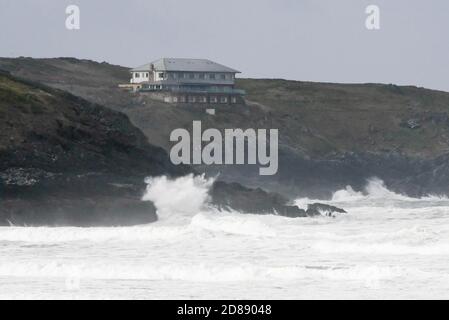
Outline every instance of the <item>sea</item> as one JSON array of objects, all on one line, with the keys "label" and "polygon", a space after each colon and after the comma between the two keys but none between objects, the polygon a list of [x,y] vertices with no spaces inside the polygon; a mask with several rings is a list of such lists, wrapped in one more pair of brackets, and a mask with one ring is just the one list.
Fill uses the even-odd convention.
[{"label": "sea", "polygon": [[152,200],[158,209],[159,222],[141,226],[97,228],[12,226],[0,228],[0,299],[449,299],[449,198],[431,195],[419,199],[397,194],[387,189],[381,180],[375,178],[368,180],[364,190],[356,192],[350,186],[335,192],[330,200],[311,199],[298,197],[295,204],[304,209],[309,203],[322,202],[343,208],[349,213],[328,217],[324,216],[292,219],[274,215],[243,214],[239,212],[222,212],[208,206],[208,192],[213,180],[189,175],[173,180],[163,177],[147,179],[148,187],[142,201]]}]

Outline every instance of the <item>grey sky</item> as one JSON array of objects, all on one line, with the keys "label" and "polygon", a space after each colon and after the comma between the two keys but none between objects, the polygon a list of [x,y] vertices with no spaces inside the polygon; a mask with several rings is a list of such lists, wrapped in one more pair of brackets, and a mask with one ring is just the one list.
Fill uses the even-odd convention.
[{"label": "grey sky", "polygon": [[[242,71],[242,77],[262,77],[331,82],[374,82],[408,84],[449,91],[449,1],[445,0],[251,0],[137,0],[117,1],[95,0],[0,0],[0,56],[21,56],[44,57],[73,56],[129,66],[136,66],[161,57],[190,57],[211,59]],[[381,13],[381,31],[370,31],[365,28],[365,7],[370,4],[380,5]],[[65,7],[70,4],[79,5],[81,12],[81,30],[70,31],[65,28]]]}]

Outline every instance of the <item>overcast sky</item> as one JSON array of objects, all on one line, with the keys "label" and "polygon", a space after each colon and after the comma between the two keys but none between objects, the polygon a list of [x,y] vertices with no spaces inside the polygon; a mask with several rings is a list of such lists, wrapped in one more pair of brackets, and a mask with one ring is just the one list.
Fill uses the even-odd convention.
[{"label": "overcast sky", "polygon": [[[18,56],[47,57],[72,56],[128,66],[137,66],[162,57],[180,57],[207,58],[243,71],[241,77],[272,78],[333,82],[372,82],[408,84],[449,91],[449,0],[443,0],[252,0],[140,0],[115,1],[95,0],[0,0],[0,56],[14,57]],[[71,4],[79,5],[81,13],[81,30],[68,31],[65,26],[65,8]],[[374,31],[365,28],[365,9],[369,4],[379,5],[381,12],[381,29]]]}]

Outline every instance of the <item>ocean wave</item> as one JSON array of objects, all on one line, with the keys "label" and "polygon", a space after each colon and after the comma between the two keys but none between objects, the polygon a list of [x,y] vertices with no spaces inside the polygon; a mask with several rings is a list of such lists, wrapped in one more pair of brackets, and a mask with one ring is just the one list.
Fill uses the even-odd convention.
[{"label": "ocean wave", "polygon": [[369,179],[363,191],[356,191],[350,186],[348,186],[344,189],[338,190],[333,193],[331,200],[323,200],[306,198],[299,198],[295,200],[295,204],[301,208],[306,208],[308,204],[316,202],[331,203],[377,203],[384,204],[390,202],[432,202],[436,203],[441,202],[449,204],[449,198],[445,196],[430,195],[419,198],[415,198],[393,192],[386,187],[384,182],[380,179],[374,177]]}]

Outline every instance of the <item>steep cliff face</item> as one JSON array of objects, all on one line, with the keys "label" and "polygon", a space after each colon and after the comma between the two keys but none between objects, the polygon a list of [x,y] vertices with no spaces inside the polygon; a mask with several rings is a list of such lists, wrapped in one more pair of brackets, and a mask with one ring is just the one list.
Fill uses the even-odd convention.
[{"label": "steep cliff face", "polygon": [[146,176],[162,174],[176,176],[187,172],[185,168],[172,166],[164,149],[149,144],[141,132],[131,124],[125,115],[91,103],[65,92],[53,89],[38,84],[20,80],[5,73],[0,73],[0,225],[29,223],[64,225],[106,225],[142,223],[155,221],[156,217],[154,206],[150,203],[144,203],[139,200],[144,188],[143,181]]},{"label": "steep cliff face", "polygon": [[257,174],[257,168],[249,166],[201,166],[196,169],[213,175],[220,172],[220,180],[241,182],[246,185],[279,191],[290,196],[304,195],[315,196],[328,196],[331,192],[350,184],[357,189],[365,184],[366,179],[376,176],[384,180],[389,188],[416,196],[428,193],[448,194],[449,171],[445,165],[449,150],[449,93],[418,88],[376,84],[335,84],[313,83],[272,79],[242,79],[237,81],[237,86],[247,91],[247,107],[215,106],[216,116],[211,116],[204,111],[209,106],[193,105],[176,108],[141,95],[120,91],[115,85],[128,81],[127,68],[77,59],[0,59],[0,68],[42,83],[69,91],[93,102],[101,102],[110,108],[125,112],[133,123],[144,132],[149,142],[169,150],[171,144],[168,137],[174,128],[190,128],[193,120],[201,120],[203,128],[279,128],[279,173],[271,177],[262,177]]}]

